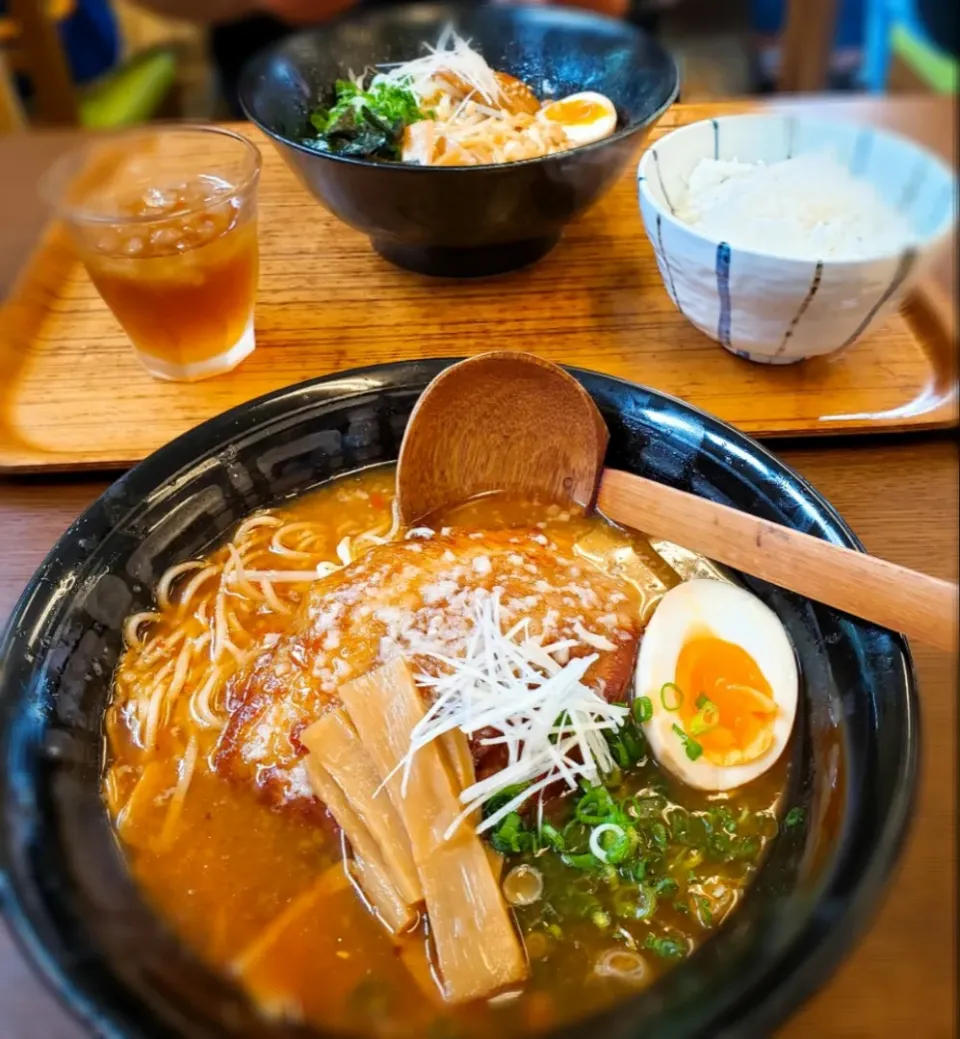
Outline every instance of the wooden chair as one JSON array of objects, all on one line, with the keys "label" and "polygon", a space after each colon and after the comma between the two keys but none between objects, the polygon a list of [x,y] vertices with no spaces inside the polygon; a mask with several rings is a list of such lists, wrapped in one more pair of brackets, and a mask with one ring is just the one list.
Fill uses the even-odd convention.
[{"label": "wooden chair", "polygon": [[5,54],[0,48],[0,134],[8,133],[21,128],[25,125],[25,118],[20,100],[14,85]]},{"label": "wooden chair", "polygon": [[781,58],[779,91],[787,93],[824,91],[828,84],[830,59],[837,24],[838,0],[788,0],[786,22],[781,41]]},{"label": "wooden chair", "polygon": [[[59,20],[69,15],[73,8],[61,2],[55,7],[43,8],[39,0],[8,0],[8,47],[15,41],[19,62],[29,73],[34,90],[38,117],[45,123],[51,125],[78,125],[78,105],[65,55],[59,39],[57,25]],[[15,90],[7,70],[7,89]]]},{"label": "wooden chair", "polygon": [[158,111],[173,86],[176,75],[176,48],[157,46],[141,52],[93,83],[78,90],[72,82],[66,56],[59,37],[58,22],[72,13],[74,0],[8,0],[9,18],[0,20],[0,133],[23,127],[25,120],[13,80],[11,54],[15,54],[18,68],[29,76],[34,92],[34,107],[37,121],[49,126],[81,126],[89,128],[116,128],[146,121]]}]

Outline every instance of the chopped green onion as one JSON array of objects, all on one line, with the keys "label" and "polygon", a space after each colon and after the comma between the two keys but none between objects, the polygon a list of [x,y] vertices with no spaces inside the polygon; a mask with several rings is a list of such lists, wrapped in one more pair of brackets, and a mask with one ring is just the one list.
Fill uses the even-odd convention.
[{"label": "chopped green onion", "polygon": [[621,739],[615,738],[608,741],[611,751],[617,762],[618,768],[614,770],[614,774],[620,770],[624,770],[630,767],[631,763],[631,757],[629,751]]},{"label": "chopped green onion", "polygon": [[804,810],[799,807],[794,807],[789,810],[784,819],[784,826],[789,829],[801,825],[804,820]]},{"label": "chopped green onion", "polygon": [[676,806],[670,811],[668,820],[671,834],[675,840],[684,841],[688,838],[690,832],[691,822],[690,816],[688,812],[680,806]]},{"label": "chopped green onion", "polygon": [[713,833],[708,836],[706,843],[707,850],[713,859],[724,860],[729,856],[731,847],[731,837],[725,833]]},{"label": "chopped green onion", "polygon": [[649,869],[649,859],[642,856],[630,870],[630,874],[634,880],[638,882],[644,880]]},{"label": "chopped green onion", "polygon": [[642,884],[633,890],[623,889],[614,896],[613,901],[615,912],[620,919],[637,920],[644,920],[650,918],[656,911],[658,900],[654,888],[646,884]]},{"label": "chopped green onion", "polygon": [[637,919],[649,919],[655,912],[657,907],[658,901],[657,895],[654,888],[647,885],[641,885],[639,890],[638,911]]},{"label": "chopped green onion", "polygon": [[564,863],[572,868],[580,870],[589,871],[596,870],[600,864],[598,859],[591,853],[568,854],[563,854],[562,858]]},{"label": "chopped green onion", "polygon": [[752,860],[757,856],[761,848],[760,840],[756,837],[750,836],[736,838],[733,843],[731,853],[734,859]]},{"label": "chopped green onion", "polygon": [[607,930],[611,925],[611,917],[606,911],[598,910],[592,914],[591,919],[595,926],[601,930]]},{"label": "chopped green onion", "polygon": [[641,734],[631,725],[625,725],[620,731],[619,736],[630,757],[630,766],[637,765],[644,756],[645,747]]},{"label": "chopped green onion", "polygon": [[651,720],[653,713],[653,707],[652,700],[647,696],[640,696],[634,701],[633,708],[633,714],[635,719],[638,723],[643,724]]},{"label": "chopped green onion", "polygon": [[683,868],[689,869],[694,869],[702,863],[703,859],[703,853],[698,849],[692,848],[683,853],[680,861]]},{"label": "chopped green onion", "polygon": [[657,906],[657,897],[652,887],[645,885],[640,885],[635,888],[623,888],[616,892],[612,900],[614,911],[619,918],[627,920],[642,920],[647,919],[653,915]]},{"label": "chopped green onion", "polygon": [[[613,823],[603,823],[594,829],[590,839],[590,849],[594,856],[602,863],[617,864],[627,857],[631,849],[631,843],[627,834],[623,827]],[[609,835],[613,835],[612,839],[605,839]]]},{"label": "chopped green onion", "polygon": [[565,846],[565,841],[563,835],[550,823],[545,821],[542,825],[540,835],[542,841],[545,846],[557,851],[563,851]]},{"label": "chopped green onion", "polygon": [[[622,784],[623,778],[623,770],[620,766],[615,765],[612,771],[605,776],[603,780],[603,785],[610,790],[615,790]],[[611,749],[618,758],[620,753],[625,753],[624,748],[619,744],[620,751],[615,750],[611,745]]]},{"label": "chopped green onion", "polygon": [[495,812],[512,800],[526,789],[526,784],[514,784],[504,788],[500,791],[489,798],[483,805],[482,810],[485,817]]},{"label": "chopped green onion", "polygon": [[645,947],[651,950],[658,956],[665,959],[676,959],[682,957],[687,949],[683,942],[667,937],[657,937],[652,934],[648,934],[645,941]]},{"label": "chopped green onion", "polygon": [[496,851],[502,854],[519,854],[525,852],[535,852],[539,849],[536,834],[528,830],[521,816],[517,812],[512,812],[505,817],[492,831],[490,835],[490,843]]},{"label": "chopped green onion", "polygon": [[628,797],[624,803],[628,815],[635,819],[648,819],[660,816],[666,804],[666,798],[655,794],[639,798],[635,796]]},{"label": "chopped green onion", "polygon": [[728,808],[724,806],[720,806],[716,811],[716,815],[720,822],[722,829],[731,834],[736,832],[736,821]]},{"label": "chopped green onion", "polygon": [[688,758],[692,761],[697,760],[703,752],[702,746],[694,740],[681,728],[677,724],[673,724],[672,729],[680,738],[684,746],[685,752]]},{"label": "chopped green onion", "polygon": [[616,867],[608,863],[603,866],[599,871],[599,875],[602,881],[608,885],[613,891],[620,887],[620,877]]},{"label": "chopped green onion", "polygon": [[660,694],[661,703],[665,710],[673,712],[678,711],[682,705],[684,700],[684,696],[683,692],[675,683],[667,682],[661,687]]},{"label": "chopped green onion", "polygon": [[616,805],[609,791],[604,786],[597,786],[589,789],[577,804],[575,811],[576,820],[591,825],[607,822],[616,810]]},{"label": "chopped green onion", "polygon": [[718,727],[720,720],[720,713],[716,706],[708,702],[708,704],[702,708],[694,715],[689,724],[690,733],[693,735],[700,735],[709,732]]}]

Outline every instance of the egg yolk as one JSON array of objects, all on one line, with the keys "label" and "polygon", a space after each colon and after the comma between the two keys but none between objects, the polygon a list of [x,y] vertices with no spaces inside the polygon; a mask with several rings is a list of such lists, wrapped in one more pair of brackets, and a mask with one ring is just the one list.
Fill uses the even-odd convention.
[{"label": "egg yolk", "polygon": [[553,103],[545,108],[545,115],[551,120],[564,125],[581,125],[590,124],[603,118],[609,113],[597,102],[580,99],[572,99]]},{"label": "egg yolk", "polygon": [[684,731],[699,744],[706,759],[717,765],[727,766],[753,761],[768,750],[774,741],[773,724],[778,710],[770,685],[750,654],[739,645],[708,635],[691,638],[683,646],[677,659],[674,696],[680,701],[678,709]]}]

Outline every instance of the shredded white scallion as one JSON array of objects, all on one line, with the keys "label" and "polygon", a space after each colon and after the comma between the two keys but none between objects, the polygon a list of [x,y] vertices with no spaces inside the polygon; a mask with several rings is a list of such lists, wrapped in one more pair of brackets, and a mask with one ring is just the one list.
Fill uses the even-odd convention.
[{"label": "shredded white scallion", "polygon": [[448,839],[478,808],[516,784],[525,788],[476,827],[479,834],[489,829],[529,799],[559,781],[574,790],[580,778],[595,784],[616,768],[604,734],[620,729],[629,712],[627,707],[610,704],[582,680],[586,672],[598,658],[598,653],[575,657],[562,666],[553,657],[582,643],[568,639],[545,646],[529,633],[529,618],[503,632],[499,590],[490,593],[477,591],[470,608],[472,628],[463,657],[451,658],[435,651],[427,644],[414,646],[417,653],[442,663],[447,670],[438,676],[418,673],[415,680],[434,697],[430,708],[412,731],[409,750],[394,772],[404,772],[400,790],[404,795],[415,753],[448,732],[458,730],[470,738],[482,730],[492,730],[480,742],[507,747],[507,764],[498,772],[465,788],[459,796],[464,809],[444,835]]},{"label": "shredded white scallion", "polygon": [[450,25],[442,31],[435,46],[426,45],[428,53],[422,57],[401,63],[385,64],[378,66],[379,71],[371,83],[381,82],[406,87],[420,99],[435,88],[434,80],[439,72],[452,72],[466,83],[481,97],[494,104],[500,99],[500,89],[494,71],[479,53],[470,46],[470,41],[459,36]]}]

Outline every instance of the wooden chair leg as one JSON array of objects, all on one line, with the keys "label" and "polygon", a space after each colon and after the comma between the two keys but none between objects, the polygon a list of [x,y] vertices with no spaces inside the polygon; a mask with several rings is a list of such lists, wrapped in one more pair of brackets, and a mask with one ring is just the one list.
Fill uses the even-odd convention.
[{"label": "wooden chair leg", "polygon": [[779,86],[781,92],[813,92],[825,90],[828,82],[829,64],[837,21],[838,0],[789,0],[785,28],[781,37],[781,68]]},{"label": "wooden chair leg", "polygon": [[78,106],[67,62],[56,27],[47,17],[41,5],[41,0],[8,0],[8,13],[20,26],[19,45],[25,57],[27,69],[35,94],[37,115],[42,122],[49,125],[78,125]]},{"label": "wooden chair leg", "polygon": [[25,126],[26,122],[20,101],[5,54],[0,49],[0,134],[12,132]]}]

